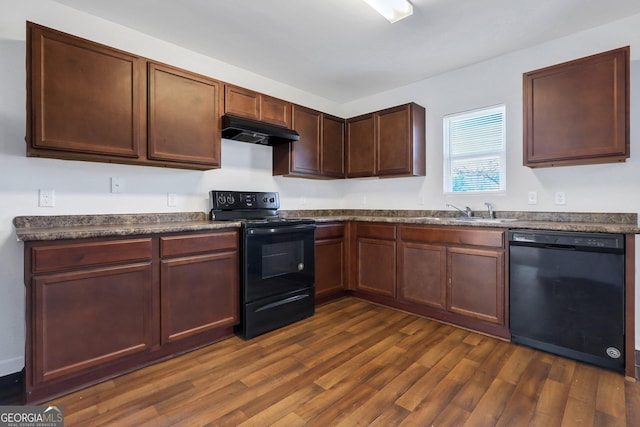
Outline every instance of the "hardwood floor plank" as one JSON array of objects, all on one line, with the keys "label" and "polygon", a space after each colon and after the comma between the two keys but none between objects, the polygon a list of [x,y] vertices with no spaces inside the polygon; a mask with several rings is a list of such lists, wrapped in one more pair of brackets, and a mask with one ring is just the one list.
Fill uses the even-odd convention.
[{"label": "hardwood floor plank", "polygon": [[561,425],[568,427],[578,427],[595,426],[595,406],[587,403],[579,399],[569,397],[566,402]]},{"label": "hardwood floor plank", "polygon": [[627,425],[640,426],[640,384],[627,381],[625,381],[625,395],[626,411],[626,415]]},{"label": "hardwood floor plank", "polygon": [[640,384],[630,383],[620,374],[457,328],[353,298],[344,298],[318,307],[313,317],[250,340],[234,337],[48,402],[65,407],[65,426],[151,426],[155,427],[264,425],[295,426],[373,425],[378,426],[521,426],[640,426]]},{"label": "hardwood floor plank", "polygon": [[480,400],[469,417],[463,425],[465,427],[494,427],[502,414],[516,386],[496,378],[491,384],[487,391]]},{"label": "hardwood floor plank", "polygon": [[544,427],[555,425],[560,425],[562,421],[570,387],[568,384],[563,384],[549,378],[545,381],[536,405],[534,414],[530,425]]},{"label": "hardwood floor plank", "polygon": [[532,417],[537,401],[548,375],[550,368],[549,364],[543,363],[537,359],[532,359],[522,374],[528,380],[515,383],[516,387],[510,400],[506,408],[502,414],[496,426],[504,427],[508,427],[516,425],[528,425]]},{"label": "hardwood floor plank", "polygon": [[626,416],[625,413],[625,392],[624,379],[619,375],[609,371],[601,370],[599,373],[598,389],[596,400],[596,410],[604,413],[616,419],[624,420]]}]

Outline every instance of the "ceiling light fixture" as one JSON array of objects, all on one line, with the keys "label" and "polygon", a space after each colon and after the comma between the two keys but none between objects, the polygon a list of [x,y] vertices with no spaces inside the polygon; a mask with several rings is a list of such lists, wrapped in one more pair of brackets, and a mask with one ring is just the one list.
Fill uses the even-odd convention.
[{"label": "ceiling light fixture", "polygon": [[412,15],[413,11],[413,6],[406,0],[363,0],[391,23],[396,22],[408,16]]}]

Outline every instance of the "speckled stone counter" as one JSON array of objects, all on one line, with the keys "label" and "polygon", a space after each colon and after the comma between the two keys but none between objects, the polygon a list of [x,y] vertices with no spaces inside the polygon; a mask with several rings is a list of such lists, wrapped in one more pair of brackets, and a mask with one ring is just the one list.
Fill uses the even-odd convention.
[{"label": "speckled stone counter", "polygon": [[14,218],[17,239],[23,241],[37,241],[122,236],[198,231],[240,227],[240,223],[231,221],[209,221],[206,214],[201,212],[180,213],[119,214],[113,215],[76,215],[54,216],[22,216]]},{"label": "speckled stone counter", "polygon": [[512,229],[529,229],[563,231],[598,232],[625,234],[640,234],[640,229],[636,213],[576,213],[554,212],[524,212],[502,211],[496,212],[496,219],[480,218],[473,220],[461,219],[456,212],[448,211],[387,210],[302,210],[300,211],[281,211],[281,216],[313,218],[318,222],[351,221],[380,222],[431,225],[481,227],[494,227]]},{"label": "speckled stone counter", "polygon": [[[497,219],[460,220],[453,211],[379,210],[314,210],[288,211],[282,210],[280,214],[284,217],[301,217],[314,219],[318,222],[353,221],[380,222],[429,225],[477,227],[492,227],[511,229],[530,229],[564,231],[599,232],[626,234],[640,234],[636,213],[567,213],[545,212],[496,212]],[[17,239],[23,241],[36,241],[138,235],[211,230],[240,227],[240,222],[232,221],[209,221],[206,214],[201,212],[187,212],[185,213],[165,213],[97,215],[35,216],[21,216],[14,219]]]}]

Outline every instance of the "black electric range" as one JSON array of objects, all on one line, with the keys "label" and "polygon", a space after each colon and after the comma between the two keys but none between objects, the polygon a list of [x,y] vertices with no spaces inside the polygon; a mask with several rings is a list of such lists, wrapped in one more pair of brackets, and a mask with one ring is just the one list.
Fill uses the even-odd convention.
[{"label": "black electric range", "polygon": [[240,323],[235,329],[236,334],[246,339],[251,338],[314,315],[315,297],[314,289],[315,281],[315,220],[299,218],[283,218],[279,216],[279,194],[275,192],[253,192],[219,191],[215,190],[210,192],[212,208],[210,214],[210,219],[218,221],[238,221],[242,222],[241,233],[241,278]]}]

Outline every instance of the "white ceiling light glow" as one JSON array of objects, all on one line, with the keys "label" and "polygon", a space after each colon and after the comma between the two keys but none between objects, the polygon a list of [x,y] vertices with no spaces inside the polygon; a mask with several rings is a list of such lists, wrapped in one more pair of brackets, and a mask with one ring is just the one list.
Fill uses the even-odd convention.
[{"label": "white ceiling light glow", "polygon": [[363,0],[391,23],[396,22],[408,16],[412,15],[413,11],[413,6],[406,0]]}]

